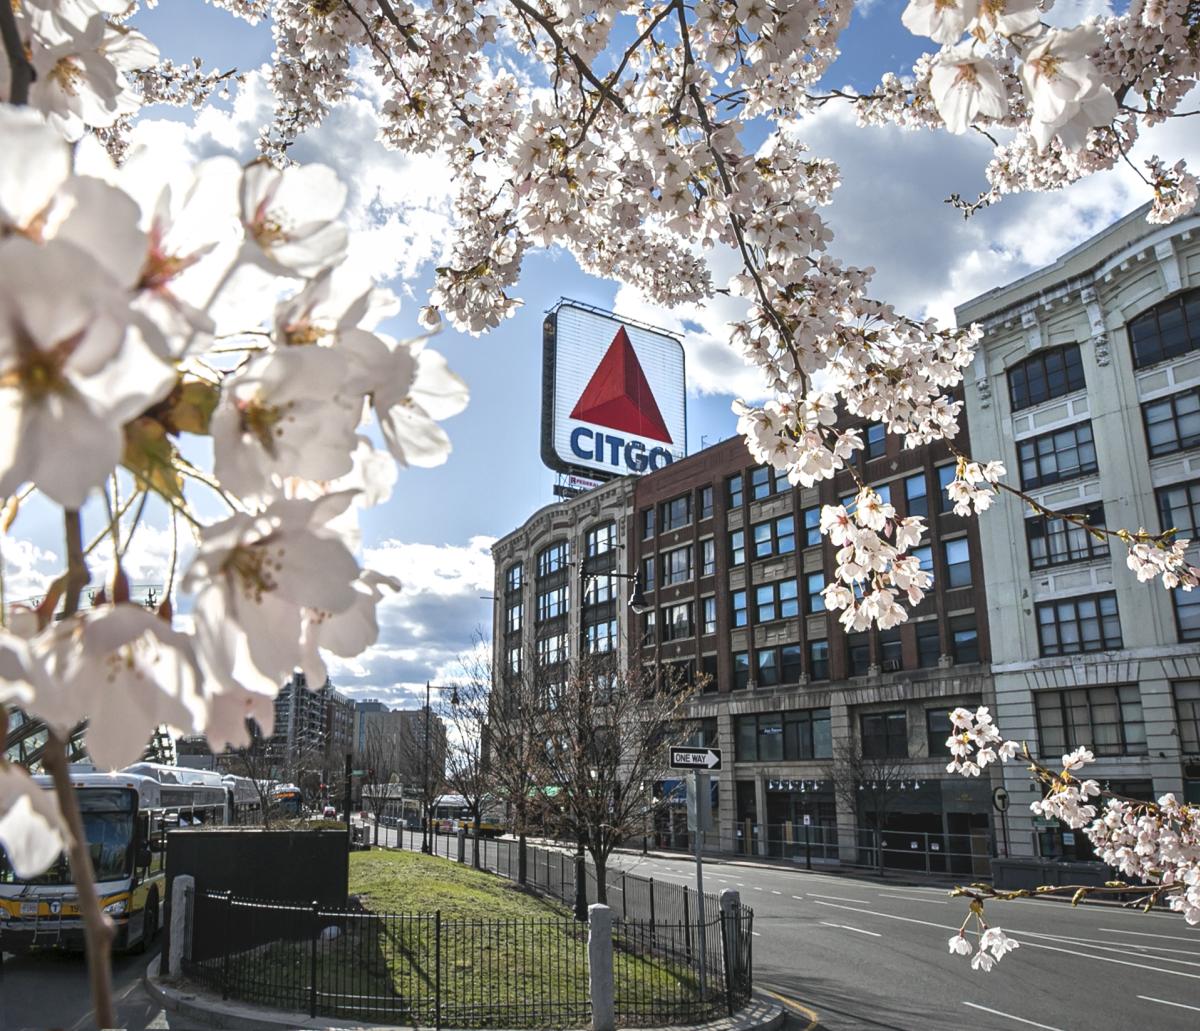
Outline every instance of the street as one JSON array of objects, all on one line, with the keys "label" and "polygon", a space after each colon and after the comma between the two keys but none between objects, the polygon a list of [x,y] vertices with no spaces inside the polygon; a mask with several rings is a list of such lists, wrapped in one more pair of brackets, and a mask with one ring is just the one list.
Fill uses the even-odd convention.
[{"label": "street", "polygon": [[[1101,904],[1068,905],[1043,899],[988,904],[989,918],[1021,942],[990,974],[971,970],[969,958],[951,956],[946,945],[967,912],[964,901],[948,898],[945,888],[912,885],[897,873],[892,884],[865,877],[717,862],[706,862],[705,890],[735,888],[755,911],[754,984],[816,1012],[820,1027],[832,1031],[857,1029],[1017,1031],[1031,1027],[1055,1031],[1127,1031],[1130,1027],[1166,1031],[1194,1031],[1200,1024],[1200,934],[1171,913],[1140,914]],[[693,860],[616,854],[612,865],[657,880],[694,885]],[[797,1012],[793,1031],[806,1026]]]},{"label": "street", "polygon": [[[5,954],[0,969],[0,1031],[44,1031],[48,1028],[77,1031],[93,1027],[86,966],[83,954],[44,950],[17,956]],[[133,1031],[155,1031],[182,1027],[177,1018],[169,1018],[144,990],[142,980],[146,967],[157,952],[156,948],[142,955],[128,954],[114,956],[114,991],[119,1027]]]}]

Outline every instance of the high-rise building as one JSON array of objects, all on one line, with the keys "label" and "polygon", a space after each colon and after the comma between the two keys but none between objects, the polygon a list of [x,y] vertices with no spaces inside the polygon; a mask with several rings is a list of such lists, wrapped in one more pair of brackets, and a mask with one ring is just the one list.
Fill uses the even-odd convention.
[{"label": "high-rise building", "polygon": [[[1088,775],[1126,796],[1148,800],[1169,791],[1200,802],[1200,592],[1166,591],[1159,585],[1139,583],[1126,564],[1126,548],[1086,532],[1072,517],[1112,528],[1178,530],[1180,537],[1200,537],[1200,216],[1194,214],[1166,227],[1148,225],[1143,207],[1032,275],[964,303],[956,310],[959,324],[981,323],[985,333],[965,390],[976,456],[1003,460],[1013,481],[1039,508],[1005,495],[980,519],[994,680],[1000,729],[1052,764],[1076,745],[1091,745],[1097,760]],[[1052,821],[1034,820],[1027,806],[1040,794],[1021,766],[1005,768],[1012,805],[1007,818],[1013,855],[1090,859],[1086,837]]]},{"label": "high-rise building", "polygon": [[[355,737],[357,762],[364,768],[375,767],[374,776],[381,781],[394,777],[405,787],[418,788],[423,785],[426,772],[424,742],[425,736],[426,714],[424,706],[414,710],[392,710],[380,701],[355,702]],[[431,781],[439,783],[444,779],[447,745],[447,734],[443,720],[431,711],[428,718],[429,733],[429,754],[428,771]]]}]

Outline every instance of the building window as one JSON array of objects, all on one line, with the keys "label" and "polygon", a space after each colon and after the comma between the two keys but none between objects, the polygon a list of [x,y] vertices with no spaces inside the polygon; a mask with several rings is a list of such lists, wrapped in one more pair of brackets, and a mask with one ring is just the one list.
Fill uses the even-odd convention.
[{"label": "building window", "polygon": [[509,604],[506,608],[506,632],[510,634],[519,631],[522,625],[522,617],[523,607],[519,601],[513,604]]},{"label": "building window", "polygon": [[758,466],[751,470],[750,476],[751,500],[761,500],[770,496],[772,488],[771,471],[768,466]]},{"label": "building window", "polygon": [[617,646],[617,624],[615,619],[585,624],[585,636],[587,652],[594,654],[615,651]]},{"label": "building window", "polygon": [[732,615],[731,624],[733,628],[743,627],[747,625],[747,595],[745,590],[731,592],[731,609]]},{"label": "building window", "polygon": [[767,687],[776,686],[780,683],[776,651],[773,647],[756,651],[756,673],[755,678],[757,687]]},{"label": "building window", "polygon": [[505,587],[506,592],[509,593],[520,591],[523,585],[523,566],[520,562],[509,567],[506,572]]},{"label": "building window", "polygon": [[1181,588],[1175,588],[1172,592],[1179,639],[1183,641],[1191,641],[1200,640],[1200,590],[1185,591]]},{"label": "building window", "polygon": [[1129,323],[1129,333],[1135,369],[1182,355],[1200,348],[1200,290],[1193,289],[1162,302]]},{"label": "building window", "polygon": [[1041,655],[1045,657],[1122,648],[1122,637],[1115,593],[1110,593],[1044,603],[1036,606]]},{"label": "building window", "polygon": [[773,520],[754,525],[752,531],[754,557],[758,559],[790,553],[795,550],[795,535],[794,520],[792,516],[783,516]]},{"label": "building window", "polygon": [[936,619],[921,622],[916,624],[916,632],[919,668],[937,667],[941,651],[939,628]]},{"label": "building window", "polygon": [[1179,537],[1195,538],[1200,528],[1200,481],[1193,481],[1157,489],[1156,494],[1160,518],[1160,526],[1163,531],[1175,529]]},{"label": "building window", "polygon": [[860,632],[847,635],[847,660],[849,675],[854,676],[866,675],[869,671],[870,661],[869,639],[867,632]]},{"label": "building window", "polygon": [[656,622],[656,614],[653,610],[646,612],[643,616],[643,629],[641,643],[642,647],[646,647],[654,645],[657,639]]},{"label": "building window", "polygon": [[782,682],[786,684],[798,683],[802,674],[802,647],[798,644],[791,644],[780,647],[780,665]]},{"label": "building window", "polygon": [[1156,457],[1195,447],[1200,443],[1200,389],[1193,389],[1141,405],[1150,455]]},{"label": "building window", "polygon": [[978,633],[974,614],[956,617],[950,619],[950,632],[953,658],[956,664],[976,663],[980,661]]},{"label": "building window", "polygon": [[829,644],[827,640],[815,640],[808,643],[809,656],[809,681],[824,680],[829,679],[830,675],[829,658]]},{"label": "building window", "polygon": [[1187,755],[1200,754],[1200,681],[1192,680],[1175,682],[1173,686],[1181,752]]},{"label": "building window", "polygon": [[539,552],[537,559],[537,577],[544,577],[567,567],[568,563],[568,542],[562,541],[551,545]]},{"label": "building window", "polygon": [[537,664],[542,667],[552,665],[566,661],[568,657],[567,646],[567,639],[565,634],[554,634],[537,640],[536,645]]},{"label": "building window", "polygon": [[566,584],[556,588],[538,594],[536,601],[536,620],[540,622],[566,615],[569,610],[569,593]]},{"label": "building window", "polygon": [[808,573],[805,579],[806,585],[807,611],[813,613],[825,611],[825,601],[822,592],[825,586],[825,578],[822,572]]},{"label": "building window", "polygon": [[1097,755],[1138,755],[1147,753],[1146,739],[1140,695],[1135,685],[1057,691],[1039,691],[1034,693],[1039,742],[1039,754],[1043,756],[1059,756],[1078,746],[1087,746]]},{"label": "building window", "polygon": [[509,647],[507,654],[507,672],[512,675],[519,675],[521,672],[522,649],[520,645]]},{"label": "building window", "polygon": [[585,605],[594,605],[611,601],[614,596],[614,578],[606,574],[588,575],[585,580],[583,601]]},{"label": "building window", "polygon": [[743,530],[735,530],[730,533],[730,557],[732,565],[742,565],[745,561],[745,536]]},{"label": "building window", "polygon": [[661,559],[662,583],[666,586],[682,583],[692,579],[692,545],[685,546],[663,553]]},{"label": "building window", "polygon": [[[1040,569],[1109,555],[1108,539],[1098,539],[1078,524],[1064,519],[1045,516],[1036,516],[1025,521],[1025,528],[1031,569]],[[1079,513],[1089,525],[1104,527],[1105,521],[1103,505],[1098,504],[1088,506]]]},{"label": "building window", "polygon": [[939,486],[939,513],[951,512],[954,507],[954,502],[949,496],[946,489],[956,478],[957,468],[955,462],[935,468]]},{"label": "building window", "polygon": [[661,526],[663,532],[675,530],[688,525],[691,521],[691,495],[686,495],[665,502],[660,506]]},{"label": "building window", "polygon": [[693,618],[692,602],[686,602],[663,608],[663,641],[666,642],[693,637],[695,632]]},{"label": "building window", "polygon": [[712,575],[716,572],[715,551],[715,540],[712,538],[707,538],[701,541],[702,557],[702,563],[701,576],[707,576]]},{"label": "building window", "polygon": [[913,516],[928,517],[929,511],[926,476],[923,472],[907,477],[904,481],[907,516]]},{"label": "building window", "polygon": [[797,584],[795,580],[790,579],[758,586],[755,591],[756,607],[756,623],[769,622],[778,619],[791,618],[798,615]]},{"label": "building window", "polygon": [[803,514],[805,533],[805,548],[821,544],[820,519],[820,507],[812,507],[804,510]]},{"label": "building window", "polygon": [[940,758],[949,754],[946,742],[951,734],[953,728],[950,719],[951,708],[927,708],[926,713],[926,724],[928,744],[928,753],[931,758]]},{"label": "building window", "polygon": [[901,632],[899,627],[893,627],[880,632],[879,639],[881,669],[886,672],[892,672],[901,670],[903,666]]},{"label": "building window", "polygon": [[710,484],[700,488],[698,492],[698,519],[701,520],[711,518],[713,514],[713,488]]},{"label": "building window", "polygon": [[952,589],[968,586],[972,583],[969,546],[967,538],[963,537],[943,542],[943,554],[947,575],[947,586]]},{"label": "building window", "polygon": [[910,553],[911,556],[917,558],[921,569],[930,575],[930,584],[934,583],[935,575],[934,564],[931,545],[924,545],[913,549]]},{"label": "building window", "polygon": [[1083,388],[1085,381],[1078,343],[1034,354],[1009,369],[1007,375],[1010,393],[1011,409],[1015,412]]},{"label": "building window", "polygon": [[743,504],[743,478],[741,474],[735,474],[727,479],[728,508],[740,508]]},{"label": "building window", "polygon": [[803,761],[832,757],[829,708],[754,714],[735,717],[735,762]]},{"label": "building window", "polygon": [[707,596],[701,599],[703,618],[703,634],[708,635],[715,634],[717,630],[717,621],[716,600],[715,596]]},{"label": "building window", "polygon": [[749,681],[749,657],[748,652],[734,652],[732,656],[733,677],[732,682],[732,690],[740,690],[747,688]]},{"label": "building window", "polygon": [[869,460],[884,456],[886,449],[886,429],[881,423],[869,423],[864,434],[865,444],[865,457]]},{"label": "building window", "polygon": [[[718,656],[714,654],[701,655],[700,673],[704,679],[702,689],[703,693],[711,693],[718,690]],[[712,739],[714,742],[716,738],[715,731]]]},{"label": "building window", "polygon": [[895,712],[862,714],[860,720],[862,755],[866,758],[907,758],[908,752],[906,712],[902,711]]},{"label": "building window", "polygon": [[641,518],[642,538],[647,540],[655,536],[655,511],[653,507],[641,510]]},{"label": "building window", "polygon": [[655,573],[655,560],[654,556],[648,556],[642,560],[640,581],[643,591],[654,591],[656,586]]},{"label": "building window", "polygon": [[1095,472],[1098,468],[1090,421],[1082,423],[1018,442],[1022,487],[1027,489],[1045,486]]},{"label": "building window", "polygon": [[615,523],[610,522],[593,528],[586,533],[585,540],[586,556],[590,558],[605,554],[613,550],[616,544],[616,532]]}]

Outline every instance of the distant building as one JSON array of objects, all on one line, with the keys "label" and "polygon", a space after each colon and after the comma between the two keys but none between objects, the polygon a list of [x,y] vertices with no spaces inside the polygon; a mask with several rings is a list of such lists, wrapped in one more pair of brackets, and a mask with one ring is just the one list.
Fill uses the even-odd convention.
[{"label": "distant building", "polygon": [[322,784],[341,779],[346,754],[352,752],[354,740],[354,703],[327,682],[319,689],[309,690],[304,673],[297,671],[281,688],[275,700],[275,727],[265,746],[272,774],[279,778],[300,780],[303,774],[319,774]]},{"label": "distant building", "polygon": [[[1200,215],[1195,213],[1169,226],[1148,225],[1144,206],[1035,273],[962,304],[956,312],[960,325],[980,323],[985,333],[965,389],[975,455],[1003,459],[1012,481],[1048,509],[1084,515],[1091,524],[1157,532],[1175,527],[1181,538],[1200,539]],[[1174,591],[1139,582],[1127,567],[1125,548],[1097,539],[1069,521],[1037,514],[1017,498],[1002,496],[981,521],[999,727],[1053,766],[1069,749],[1087,744],[1097,757],[1085,774],[1124,796],[1149,800],[1168,792],[1200,803],[1200,591]],[[1008,820],[1013,855],[1087,860],[1093,854],[1085,836],[1053,820],[1034,819],[1027,806],[1040,794],[1019,763],[1004,767],[1012,802]]]},{"label": "distant building", "polygon": [[[426,722],[424,707],[414,710],[392,710],[379,701],[356,702],[354,738],[356,746],[356,764],[369,769],[376,762],[383,768],[376,770],[376,777],[381,780],[394,776],[405,786],[416,787],[422,786],[426,772],[424,743]],[[447,743],[447,735],[443,720],[431,711],[429,717],[429,757],[428,772],[432,783],[444,780]]]}]

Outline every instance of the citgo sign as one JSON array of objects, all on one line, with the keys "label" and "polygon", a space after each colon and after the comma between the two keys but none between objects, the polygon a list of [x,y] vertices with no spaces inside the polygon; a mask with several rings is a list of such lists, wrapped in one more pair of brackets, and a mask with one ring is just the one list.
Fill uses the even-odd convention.
[{"label": "citgo sign", "polygon": [[566,473],[639,474],[659,469],[686,454],[686,410],[683,347],[679,340],[665,333],[571,301],[563,301],[544,322],[542,456],[548,467]]}]

